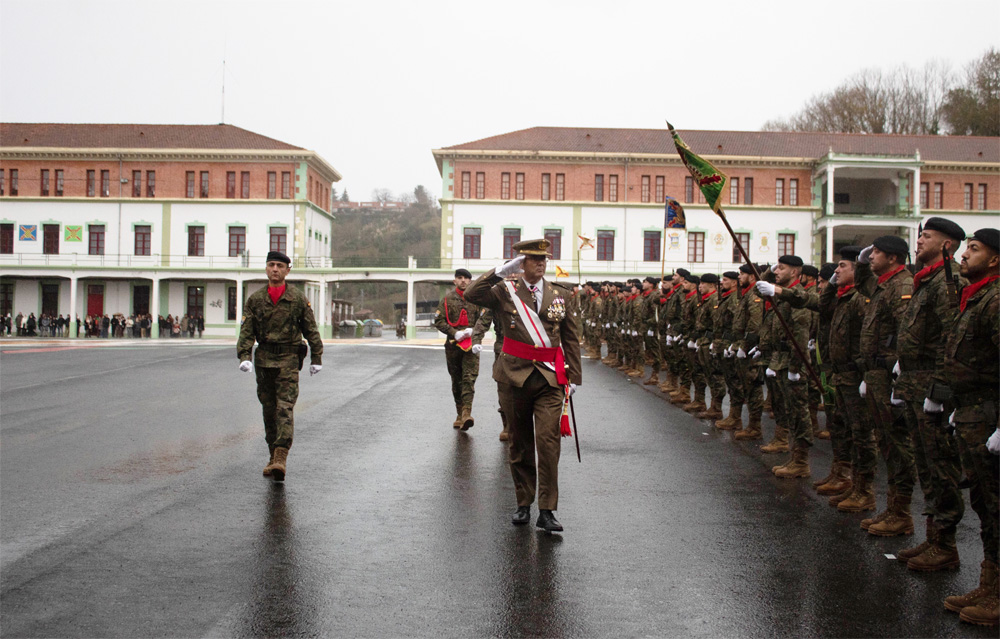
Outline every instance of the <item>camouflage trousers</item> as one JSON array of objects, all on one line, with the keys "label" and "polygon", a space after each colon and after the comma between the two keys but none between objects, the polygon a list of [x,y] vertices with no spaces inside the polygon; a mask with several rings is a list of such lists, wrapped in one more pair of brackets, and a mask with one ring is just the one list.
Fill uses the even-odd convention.
[{"label": "camouflage trousers", "polygon": [[[877,448],[873,423],[866,401],[859,394],[857,385],[837,385],[836,394],[838,413],[846,424],[850,434],[852,442],[851,461],[854,474],[874,478],[877,465]],[[831,440],[834,435],[831,430]]]},{"label": "camouflage trousers", "polygon": [[258,398],[262,406],[266,442],[271,450],[277,447],[291,449],[294,427],[293,411],[299,391],[298,383],[299,371],[294,367],[270,368],[257,366],[255,370]]},{"label": "camouflage trousers", "polygon": [[887,370],[870,370],[865,372],[864,377],[867,386],[866,403],[873,422],[881,453],[886,463],[888,484],[895,487],[898,494],[907,497],[911,496],[916,482],[915,464],[911,436],[901,409],[890,404],[891,391],[891,379]]},{"label": "camouflage trousers", "polygon": [[956,412],[955,423],[959,449],[966,476],[970,484],[970,505],[979,517],[981,524],[980,534],[984,550],[984,558],[1000,563],[1000,548],[1000,506],[998,506],[998,477],[1000,477],[1000,458],[987,450],[985,443],[996,427],[995,418],[989,422],[981,408],[969,406]]},{"label": "camouflage trousers", "polygon": [[475,383],[479,373],[480,356],[464,350],[447,342],[445,349],[447,368],[450,376],[453,396],[455,403],[466,405],[471,409],[474,397]]},{"label": "camouflage trousers", "polygon": [[710,352],[708,344],[700,345],[697,352],[699,362],[705,374],[706,380],[711,392],[712,401],[716,400],[721,401],[726,394],[726,387],[725,378],[718,360]]},{"label": "camouflage trousers", "polygon": [[690,385],[692,381],[692,375],[689,361],[686,355],[686,348],[679,345],[672,345],[667,347],[670,354],[668,361],[671,367],[671,371],[676,374],[682,387],[686,387]]},{"label": "camouflage trousers", "polygon": [[786,409],[782,389],[778,383],[776,377],[766,377],[766,371],[761,370],[761,375],[764,375],[768,396],[776,425],[782,428],[787,428]]},{"label": "camouflage trousers", "polygon": [[660,347],[654,330],[654,336],[646,335],[643,339],[645,355],[645,360],[646,364],[651,365],[653,373],[658,373],[662,367],[662,363]]},{"label": "camouflage trousers", "polygon": [[762,367],[753,363],[750,358],[736,359],[736,364],[743,374],[738,378],[742,388],[741,394],[742,402],[746,404],[748,411],[748,415],[751,420],[759,421],[763,413],[764,399],[763,393],[764,385],[764,371]]},{"label": "camouflage trousers", "polygon": [[964,500],[958,485],[961,480],[962,467],[957,442],[947,432],[948,416],[945,412],[935,417],[923,412],[923,398],[918,401],[908,400],[903,408],[906,422],[912,437],[916,470],[925,499],[924,514],[934,518],[937,525],[946,531],[953,531],[964,515]]},{"label": "camouflage trousers", "polygon": [[793,382],[787,379],[788,370],[777,371],[776,380],[784,400],[786,426],[789,431],[789,448],[806,449],[812,446],[812,429],[810,420],[808,400],[808,383],[802,372],[799,381]]},{"label": "camouflage trousers", "polygon": [[690,380],[694,387],[697,399],[703,397],[705,388],[707,384],[707,377],[698,357],[698,351],[690,349],[684,344],[685,356],[690,372]]},{"label": "camouflage trousers", "polygon": [[853,447],[853,435],[851,429],[837,403],[835,397],[833,403],[826,403],[827,396],[823,395],[826,420],[826,428],[830,433],[831,446],[833,461],[848,463],[852,463]]},{"label": "camouflage trousers", "polygon": [[730,358],[721,358],[719,362],[725,382],[731,406],[742,406],[745,402],[745,394],[741,380],[741,373],[738,367],[740,362],[734,357]]}]

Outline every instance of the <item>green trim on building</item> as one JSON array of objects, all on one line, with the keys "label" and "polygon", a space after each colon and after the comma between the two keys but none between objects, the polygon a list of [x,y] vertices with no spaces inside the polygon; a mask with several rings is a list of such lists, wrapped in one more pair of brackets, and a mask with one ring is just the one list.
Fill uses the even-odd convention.
[{"label": "green trim on building", "polygon": [[150,226],[150,232],[152,233],[154,229],[155,225],[151,222],[145,221],[137,221],[131,223],[131,232],[135,233],[135,226]]},{"label": "green trim on building", "polygon": [[733,232],[738,234],[740,233],[744,233],[749,235],[749,239],[753,240],[754,234],[753,229],[744,228],[733,228]]},{"label": "green trim on building", "polygon": [[167,231],[161,234],[161,259],[164,266],[170,266],[171,230],[171,223],[172,211],[170,203],[164,203],[162,207],[162,216],[161,220],[162,226]]}]

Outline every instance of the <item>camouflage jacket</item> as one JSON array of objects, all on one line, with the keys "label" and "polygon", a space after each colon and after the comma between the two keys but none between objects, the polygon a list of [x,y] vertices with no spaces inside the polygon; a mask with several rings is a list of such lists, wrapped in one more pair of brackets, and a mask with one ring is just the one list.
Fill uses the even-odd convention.
[{"label": "camouflage jacket", "polygon": [[682,335],[685,341],[692,341],[696,339],[696,314],[700,300],[700,295],[696,289],[689,292],[679,291],[679,293],[683,293],[681,309],[681,316],[679,321],[680,329],[680,335]]},{"label": "camouflage jacket", "polygon": [[695,315],[695,324],[694,331],[696,344],[700,347],[704,346],[707,347],[713,341],[714,321],[714,315],[719,299],[717,291],[713,290],[704,297],[700,293],[694,297],[698,300]]},{"label": "camouflage jacket", "polygon": [[743,292],[734,309],[732,325],[733,340],[732,344],[735,350],[742,348],[746,352],[759,343],[764,311],[764,300],[755,293],[755,289],[751,286]]},{"label": "camouflage jacket", "polygon": [[654,331],[654,337],[658,328],[658,322],[661,311],[659,302],[660,296],[656,289],[651,289],[650,291],[639,296],[642,302],[642,323],[641,336],[647,336],[650,330]]},{"label": "camouflage jacket", "polygon": [[832,371],[831,384],[835,386],[840,385],[850,385],[856,387],[862,382],[862,373],[857,366],[860,350],[861,331],[865,312],[866,297],[860,293],[853,287],[838,297],[838,288],[832,285],[825,288],[820,297],[820,313],[831,317],[828,346],[823,362],[825,370]]},{"label": "camouflage jacket", "polygon": [[973,294],[968,300],[964,311],[959,311],[946,338],[942,368],[935,373],[936,380],[947,384],[951,389],[954,403],[959,407],[955,419],[962,422],[979,421],[978,413],[984,403],[993,402],[995,412],[1000,388],[1000,280],[995,280]]},{"label": "camouflage jacket", "polygon": [[[811,295],[797,280],[792,287],[783,287],[776,300],[775,312],[779,313],[792,333],[792,337],[803,353],[807,353],[807,348],[813,312],[806,307],[811,303]],[[772,353],[769,367],[775,371],[787,370],[793,373],[803,373],[805,367],[794,346],[790,344],[788,337],[780,322],[780,318],[776,318],[770,336],[772,347]]]},{"label": "camouflage jacket", "polygon": [[[446,344],[454,342],[455,333],[468,328],[473,330],[483,310],[482,308],[465,300],[464,295],[460,295],[456,288],[452,288],[442,299],[435,314],[434,323],[435,327],[447,337]],[[463,310],[465,313],[465,323],[461,322]]]},{"label": "camouflage jacket", "polygon": [[911,298],[913,276],[908,270],[902,269],[880,284],[868,265],[859,263],[855,267],[855,280],[858,291],[866,296],[866,309],[861,336],[861,344],[858,365],[862,371],[877,369],[891,371],[896,361],[898,324]]},{"label": "camouflage jacket", "polygon": [[666,330],[672,335],[676,335],[680,333],[680,323],[682,312],[685,293],[683,287],[683,283],[667,292],[667,299],[663,306],[665,310],[663,313],[666,324]]},{"label": "camouflage jacket", "polygon": [[254,357],[255,366],[269,368],[300,367],[296,349],[305,337],[309,344],[311,364],[322,365],[323,345],[311,306],[304,293],[290,283],[286,283],[286,288],[276,305],[272,302],[265,287],[251,295],[245,304],[237,347],[237,355],[240,361],[249,360],[255,342],[259,344]]},{"label": "camouflage jacket", "polygon": [[721,358],[722,351],[728,348],[734,339],[733,326],[733,321],[736,309],[740,301],[738,288],[733,288],[728,294],[724,292],[722,297],[714,296],[717,301],[713,311],[713,325],[715,352]]}]

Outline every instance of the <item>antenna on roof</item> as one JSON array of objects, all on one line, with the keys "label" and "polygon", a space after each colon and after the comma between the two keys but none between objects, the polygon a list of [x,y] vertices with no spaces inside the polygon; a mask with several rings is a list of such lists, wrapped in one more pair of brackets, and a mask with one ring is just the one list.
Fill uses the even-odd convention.
[{"label": "antenna on roof", "polygon": [[221,118],[220,125],[225,123],[225,75],[226,59],[225,61],[226,53],[226,46],[224,41],[223,71],[222,76],[222,84],[221,107]]}]

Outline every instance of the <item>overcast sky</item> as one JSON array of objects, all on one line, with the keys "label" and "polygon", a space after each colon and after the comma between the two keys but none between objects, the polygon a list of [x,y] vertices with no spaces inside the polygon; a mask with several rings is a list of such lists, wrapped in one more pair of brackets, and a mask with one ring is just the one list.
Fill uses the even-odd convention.
[{"label": "overcast sky", "polygon": [[409,193],[417,183],[440,195],[442,185],[430,150],[533,126],[663,128],[666,117],[679,129],[757,130],[765,120],[794,114],[811,95],[829,90],[862,68],[923,67],[928,60],[946,61],[957,71],[1000,41],[1000,1],[988,0],[691,1],[454,2],[210,1],[189,2],[50,0],[0,0],[0,119],[7,122],[218,123],[222,116],[223,58],[225,54],[225,122],[319,152],[344,175],[337,191],[348,190],[353,200],[368,199],[376,186]]}]

